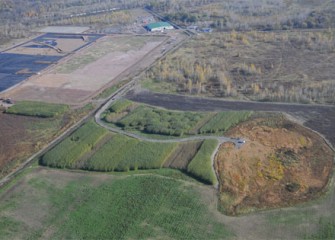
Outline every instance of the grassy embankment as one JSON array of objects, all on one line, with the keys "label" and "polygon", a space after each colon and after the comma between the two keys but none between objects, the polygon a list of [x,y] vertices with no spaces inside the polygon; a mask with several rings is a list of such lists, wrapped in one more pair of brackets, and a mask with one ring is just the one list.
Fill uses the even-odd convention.
[{"label": "grassy embankment", "polygon": [[187,170],[190,174],[203,181],[210,184],[214,185],[217,183],[217,179],[213,170],[213,165],[211,157],[216,147],[217,147],[218,141],[213,139],[209,139],[211,140],[205,140],[200,148],[198,152],[190,163],[187,168]]},{"label": "grassy embankment", "polygon": [[28,116],[46,118],[50,118],[58,116],[64,113],[70,109],[67,105],[59,104],[53,104],[41,102],[27,101],[18,101],[16,104],[6,110],[6,113]]}]

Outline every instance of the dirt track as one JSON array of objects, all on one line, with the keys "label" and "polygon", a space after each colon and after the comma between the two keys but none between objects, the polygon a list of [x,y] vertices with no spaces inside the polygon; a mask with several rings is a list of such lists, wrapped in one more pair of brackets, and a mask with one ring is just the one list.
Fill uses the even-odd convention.
[{"label": "dirt track", "polygon": [[242,101],[231,101],[215,99],[177,95],[168,94],[154,93],[146,91],[136,93],[132,92],[128,93],[126,97],[131,100],[169,109],[182,110],[205,111],[243,110],[263,111],[282,112],[286,113],[303,122],[306,127],[308,127],[324,136],[334,147],[335,145],[335,107],[331,106],[319,105],[283,104],[279,103],[244,102]]}]

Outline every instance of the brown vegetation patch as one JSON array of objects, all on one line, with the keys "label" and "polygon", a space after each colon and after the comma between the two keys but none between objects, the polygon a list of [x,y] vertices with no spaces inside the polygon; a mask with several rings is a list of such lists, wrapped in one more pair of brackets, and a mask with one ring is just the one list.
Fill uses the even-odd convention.
[{"label": "brown vegetation patch", "polygon": [[55,103],[70,104],[68,105],[80,103],[88,98],[89,95],[92,94],[92,91],[89,91],[77,89],[68,89],[52,87],[37,86],[31,85],[33,86],[20,86],[12,91],[10,96],[16,100],[24,100],[39,101],[43,100],[45,102]]},{"label": "brown vegetation patch", "polygon": [[202,143],[202,141],[194,141],[192,142],[180,143],[175,149],[174,151],[166,161],[165,160],[164,167],[170,168],[185,169],[186,169],[189,163],[193,158],[198,151]]},{"label": "brown vegetation patch", "polygon": [[[47,126],[52,120],[43,119],[21,116],[12,115],[0,113],[0,176],[5,175],[10,169],[15,168],[15,165],[25,158],[26,158],[36,151],[44,144],[45,140],[49,137],[52,132],[51,128],[46,128],[42,131],[38,128],[44,125]],[[55,127],[57,124],[55,122]]]},{"label": "brown vegetation patch", "polygon": [[221,145],[216,160],[216,168],[218,172],[220,181],[220,200],[225,213],[233,215],[246,212],[255,209],[260,209],[287,206],[315,198],[320,195],[324,191],[332,172],[334,153],[325,143],[321,137],[305,128],[304,128],[281,117],[273,117],[269,118],[257,118],[244,123],[230,131],[229,135],[233,137],[242,137],[248,140],[240,149],[235,148],[234,144],[228,143]]},{"label": "brown vegetation patch", "polygon": [[334,104],[335,89],[333,79],[334,73],[335,49],[334,32],[330,30],[314,31],[270,32],[236,32],[224,33],[220,32],[207,35],[198,35],[151,68],[147,74],[150,90],[155,88],[161,91],[171,91],[186,94],[222,97],[258,101]]}]

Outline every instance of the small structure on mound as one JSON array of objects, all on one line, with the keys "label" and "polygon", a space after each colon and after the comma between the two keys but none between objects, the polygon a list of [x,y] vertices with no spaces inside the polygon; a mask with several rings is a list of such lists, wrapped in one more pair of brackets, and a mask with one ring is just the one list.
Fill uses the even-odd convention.
[{"label": "small structure on mound", "polygon": [[154,22],[156,23],[151,23],[145,26],[145,27],[147,30],[152,32],[157,31],[171,30],[175,28],[170,24],[166,22]]},{"label": "small structure on mound", "polygon": [[6,109],[14,104],[14,101],[10,98],[1,98],[0,96],[0,112],[2,108],[5,109]]}]

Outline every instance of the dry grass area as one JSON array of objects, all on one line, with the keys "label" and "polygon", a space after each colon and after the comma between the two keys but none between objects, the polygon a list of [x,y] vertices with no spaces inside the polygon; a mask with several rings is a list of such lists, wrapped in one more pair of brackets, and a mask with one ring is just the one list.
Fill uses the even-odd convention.
[{"label": "dry grass area", "polygon": [[51,136],[54,136],[60,128],[60,121],[53,119],[44,119],[29,117],[12,115],[0,113],[0,176],[3,176],[20,164],[20,161],[24,160],[38,150],[49,140]]},{"label": "dry grass area", "polygon": [[330,30],[270,32],[259,32],[253,31],[244,33],[239,32],[203,34],[197,36],[160,62],[147,73],[147,84],[150,89],[158,91],[169,91],[189,94],[222,97],[228,97],[236,99],[282,102],[317,103],[334,104],[335,94],[334,76],[335,72],[333,66],[335,62],[335,39],[334,31]]},{"label": "dry grass area", "polygon": [[0,177],[3,177],[13,171],[31,156],[43,148],[52,140],[58,136],[70,126],[77,122],[85,116],[92,110],[91,105],[84,106],[86,107],[76,109],[72,109],[55,116],[46,118],[40,117],[35,117],[11,114],[0,112]]},{"label": "dry grass area", "polygon": [[253,210],[287,206],[317,198],[321,193],[325,192],[330,177],[332,173],[334,154],[332,150],[324,143],[323,139],[316,134],[306,129],[283,118],[277,117],[269,118],[256,118],[241,124],[229,132],[229,135],[233,137],[242,137],[248,140],[240,149],[235,148],[233,144],[227,143],[223,144],[220,148],[216,160],[216,167],[220,181],[220,201],[223,211],[230,215],[234,215],[248,212]]}]

